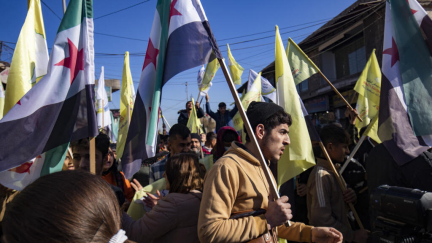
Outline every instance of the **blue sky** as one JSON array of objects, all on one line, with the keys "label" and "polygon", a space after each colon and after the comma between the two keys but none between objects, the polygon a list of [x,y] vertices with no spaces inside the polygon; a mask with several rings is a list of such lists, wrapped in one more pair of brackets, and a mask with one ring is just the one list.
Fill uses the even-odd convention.
[{"label": "blue sky", "polygon": [[[226,43],[229,43],[234,57],[245,70],[242,76],[242,83],[247,82],[249,68],[258,72],[274,60],[274,31],[275,25],[279,26],[285,44],[289,36],[298,43],[329,20],[356,1],[352,0],[304,0],[300,1],[290,0],[201,0],[203,6],[215,37],[226,59]],[[143,0],[94,0],[94,19],[95,33],[100,33],[138,39],[134,40],[118,38],[95,34],[95,53],[109,53],[122,55],[104,56],[96,55],[95,62],[97,80],[99,77],[101,66],[105,66],[105,79],[114,78],[121,80],[125,50],[131,52],[130,65],[135,87],[137,89],[145,53],[154,15],[157,0],[150,0],[141,4]],[[176,124],[178,115],[177,110],[184,109],[187,98],[185,82],[188,82],[189,96],[197,97],[198,91],[196,80],[199,66],[179,74],[168,82],[163,88],[161,108],[170,125]],[[27,8],[27,0],[2,0],[2,14],[2,18],[4,23],[0,32],[0,40],[15,43],[25,19]],[[217,104],[222,101],[230,104],[234,101],[220,69],[213,80],[213,85],[209,92],[211,105],[213,111],[217,110]],[[52,46],[60,21],[43,3],[42,8],[47,38],[48,48]],[[62,0],[43,0],[58,16],[62,17]],[[113,93],[113,100],[110,104],[110,109],[120,109],[120,92]],[[4,49],[0,60],[11,62],[12,52]],[[120,12],[104,17],[99,17],[136,4],[136,6]],[[268,36],[270,37],[254,41],[242,42]],[[4,43],[14,49],[14,44]]]}]

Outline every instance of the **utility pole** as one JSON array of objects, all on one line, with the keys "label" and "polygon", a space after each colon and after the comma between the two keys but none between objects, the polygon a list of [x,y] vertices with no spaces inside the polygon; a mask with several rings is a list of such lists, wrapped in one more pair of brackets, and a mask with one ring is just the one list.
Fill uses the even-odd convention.
[{"label": "utility pole", "polygon": [[188,86],[187,82],[185,83],[186,87],[187,97],[187,102],[189,100],[188,91]]}]

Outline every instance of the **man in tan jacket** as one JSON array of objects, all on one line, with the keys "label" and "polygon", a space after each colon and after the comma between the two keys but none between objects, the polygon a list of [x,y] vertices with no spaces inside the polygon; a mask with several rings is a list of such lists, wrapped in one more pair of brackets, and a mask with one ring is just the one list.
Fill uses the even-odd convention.
[{"label": "man in tan jacket", "polygon": [[[248,137],[245,145],[233,142],[229,149],[214,165],[208,172],[205,179],[198,223],[198,234],[201,242],[247,242],[258,238],[264,235],[264,240],[270,230],[276,228],[278,237],[292,241],[325,243],[342,242],[342,234],[333,228],[312,227],[299,223],[294,223],[288,228],[283,225],[286,221],[292,218],[291,207],[286,196],[274,201],[270,198],[269,184],[265,177],[263,170],[258,160],[259,152],[255,150]],[[275,163],[279,160],[285,148],[290,142],[288,134],[291,123],[291,117],[281,107],[271,103],[257,102],[252,102],[248,109],[247,114],[261,150],[266,160]],[[238,217],[239,213],[243,217]]]},{"label": "man in tan jacket", "polygon": [[[332,170],[330,162],[321,158],[317,158],[317,163],[315,167],[312,171],[308,180],[307,187],[307,201],[309,224],[317,226],[323,226],[334,227],[342,233],[345,241],[349,242],[366,243],[368,236],[368,230],[359,230],[355,231],[351,229],[347,215],[348,211],[348,207],[346,203],[354,203],[356,200],[356,193],[350,188],[344,191],[342,191]],[[320,136],[330,157],[334,163],[343,163],[346,155],[350,152],[348,146],[349,140],[348,135],[341,127],[334,125],[328,125],[321,129]]]}]

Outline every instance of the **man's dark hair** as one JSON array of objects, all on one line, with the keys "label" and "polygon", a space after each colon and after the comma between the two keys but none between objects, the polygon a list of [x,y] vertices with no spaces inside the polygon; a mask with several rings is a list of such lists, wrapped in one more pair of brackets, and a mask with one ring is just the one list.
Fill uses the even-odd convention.
[{"label": "man's dark hair", "polygon": [[327,125],[325,126],[321,129],[319,134],[322,141],[325,147],[326,145],[330,143],[337,145],[343,143],[349,144],[349,136],[345,130],[339,126],[338,125],[330,124],[332,125]]},{"label": "man's dark hair", "polygon": [[224,102],[220,102],[218,106],[219,108],[226,107],[226,104]]},{"label": "man's dark hair", "polygon": [[[252,127],[253,132],[259,124],[264,124],[265,133],[270,134],[273,129],[281,124],[286,124],[289,126],[293,125],[292,124],[292,120],[291,115],[287,113],[283,110],[279,110],[268,118],[262,123],[257,124],[255,127]],[[251,142],[250,138],[247,133],[246,134],[246,142]],[[244,126],[244,131],[246,132],[246,128]]]},{"label": "man's dark hair", "polygon": [[[110,145],[110,139],[107,134],[106,134],[102,132],[95,138],[95,143],[96,149],[100,151],[102,154],[102,158],[104,158],[108,153]],[[89,148],[90,145],[89,138],[85,138],[77,141],[72,142],[71,145],[72,148],[76,147],[80,147]]]},{"label": "man's dark hair", "polygon": [[213,132],[210,132],[206,134],[206,141],[207,141],[211,142],[213,139],[217,139],[217,135]]},{"label": "man's dark hair", "polygon": [[187,108],[188,103],[192,103],[192,101],[187,101],[185,107]]},{"label": "man's dark hair", "polygon": [[169,132],[169,140],[174,141],[177,137],[178,134],[182,139],[186,139],[191,133],[190,131],[185,125],[181,124],[176,124],[174,125],[173,125]]}]

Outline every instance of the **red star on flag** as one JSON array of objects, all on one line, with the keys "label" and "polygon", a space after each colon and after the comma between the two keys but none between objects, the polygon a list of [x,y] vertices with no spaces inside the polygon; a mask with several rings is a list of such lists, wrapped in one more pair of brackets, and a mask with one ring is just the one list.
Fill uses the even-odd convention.
[{"label": "red star on flag", "polygon": [[[411,10],[412,14],[414,14],[418,11],[412,9]],[[410,0],[407,0],[409,6],[410,6],[409,1]]]},{"label": "red star on flag", "polygon": [[397,47],[393,37],[392,38],[392,47],[387,49],[383,51],[383,54],[387,54],[392,56],[391,61],[391,67],[393,67],[396,62],[399,61],[399,55]]},{"label": "red star on flag", "polygon": [[175,6],[178,0],[173,0],[171,3],[170,8],[170,12],[169,23],[170,21],[172,16],[179,15],[181,16],[182,15],[176,8],[175,10]]},{"label": "red star on flag", "polygon": [[69,38],[68,37],[69,51],[69,57],[66,57],[61,61],[54,65],[57,66],[63,66],[69,68],[70,70],[71,81],[69,82],[72,84],[78,74],[80,70],[84,70],[84,56],[83,47],[79,52],[77,48]]},{"label": "red star on flag", "polygon": [[151,63],[153,63],[155,67],[155,71],[156,69],[156,63],[157,57],[159,53],[159,50],[155,48],[154,47],[153,43],[152,42],[150,38],[149,41],[148,47],[146,53],[145,59],[143,67],[143,71],[147,65]]}]

